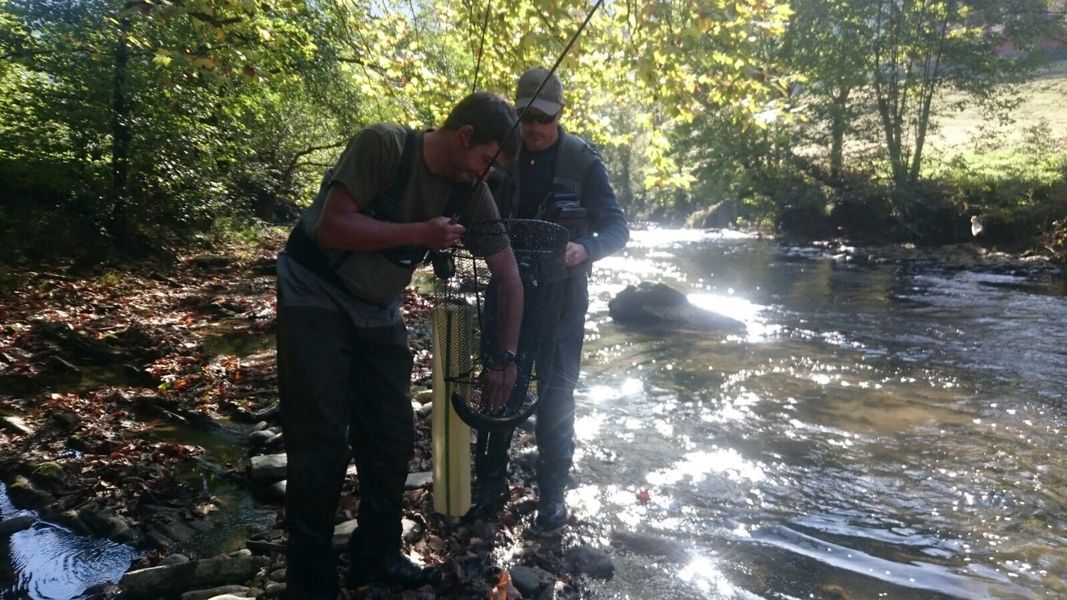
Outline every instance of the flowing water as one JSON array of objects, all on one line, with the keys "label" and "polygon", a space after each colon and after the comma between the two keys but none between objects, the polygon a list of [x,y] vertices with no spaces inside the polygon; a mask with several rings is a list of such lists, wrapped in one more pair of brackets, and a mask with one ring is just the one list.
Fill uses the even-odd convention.
[{"label": "flowing water", "polygon": [[[1059,452],[1067,422],[1067,290],[1062,282],[1033,282],[1014,276],[885,265],[857,266],[804,250],[745,237],[686,231],[637,231],[624,256],[603,260],[595,274],[578,406],[577,486],[567,497],[574,512],[603,526],[617,576],[593,589],[597,598],[822,599],[1067,599],[1067,468]],[[1,598],[71,598],[93,584],[117,579],[134,558],[129,547],[83,537],[41,521],[0,543]],[[747,334],[635,331],[618,327],[608,316],[607,301],[626,285],[644,280],[661,281],[686,292],[694,303],[746,322]],[[225,505],[220,534],[200,541],[219,551],[237,546],[248,526],[269,523],[272,512],[226,482],[206,482]],[[241,446],[233,433],[219,430],[194,440],[218,463]],[[218,347],[218,352],[258,351],[267,343],[258,337],[246,348]],[[159,429],[156,435],[189,441],[190,431]],[[17,515],[0,489],[0,517]]]},{"label": "flowing water", "polygon": [[[29,528],[12,534],[0,543],[0,561],[4,571],[0,580],[0,598],[23,598],[63,600],[81,597],[86,590],[96,584],[119,579],[129,566],[134,556],[134,548],[106,540],[97,539],[75,533],[63,527],[42,521],[37,521]],[[32,511],[21,511],[12,506],[6,495],[6,488],[0,483],[0,518],[7,519],[23,515],[32,516]]]},{"label": "flowing water", "polygon": [[[600,598],[851,598],[926,599],[949,598],[1067,598],[1067,468],[1060,453],[1067,417],[1067,303],[1061,283],[1033,283],[1013,276],[884,265],[857,266],[761,240],[683,231],[636,232],[624,256],[603,260],[595,275],[578,404],[578,483],[568,500],[580,516],[599,520],[610,531],[617,576],[595,589]],[[622,329],[608,317],[607,301],[625,285],[643,280],[661,281],[688,293],[692,302],[744,321],[749,331],[743,336],[688,332],[666,334]]]}]

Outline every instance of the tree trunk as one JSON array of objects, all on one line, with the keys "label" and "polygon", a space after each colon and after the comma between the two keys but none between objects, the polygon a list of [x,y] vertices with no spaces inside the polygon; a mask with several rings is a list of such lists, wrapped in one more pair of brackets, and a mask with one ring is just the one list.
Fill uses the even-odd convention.
[{"label": "tree trunk", "polygon": [[847,103],[851,89],[847,86],[842,86],[836,94],[832,95],[831,118],[830,179],[836,185],[842,181],[843,161],[843,140],[847,125]]},{"label": "tree trunk", "polygon": [[631,177],[631,146],[627,144],[619,148],[619,165],[621,175],[619,179],[620,195],[620,200],[622,200],[624,205],[632,204],[633,196]]},{"label": "tree trunk", "polygon": [[129,107],[127,100],[127,80],[129,57],[128,43],[127,39],[130,25],[127,17],[119,20],[119,35],[113,53],[114,65],[111,116],[112,152],[112,188],[111,209],[107,219],[107,228],[113,239],[120,243],[127,240],[129,230],[127,209],[128,195],[128,177],[131,135]]}]

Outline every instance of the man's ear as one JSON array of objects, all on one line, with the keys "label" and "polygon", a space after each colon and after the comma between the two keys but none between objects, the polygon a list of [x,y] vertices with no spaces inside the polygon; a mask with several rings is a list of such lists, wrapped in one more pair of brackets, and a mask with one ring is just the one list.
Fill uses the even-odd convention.
[{"label": "man's ear", "polygon": [[457,135],[461,145],[465,149],[469,149],[471,146],[471,140],[473,133],[473,126],[468,124],[461,127],[457,130]]}]

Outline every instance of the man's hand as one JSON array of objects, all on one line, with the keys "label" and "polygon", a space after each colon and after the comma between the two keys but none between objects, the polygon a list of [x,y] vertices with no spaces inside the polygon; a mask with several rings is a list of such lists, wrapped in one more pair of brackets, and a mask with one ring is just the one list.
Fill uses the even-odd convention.
[{"label": "man's hand", "polygon": [[464,226],[454,222],[449,218],[444,216],[440,216],[423,222],[425,229],[422,242],[423,245],[435,251],[445,250],[457,244],[460,240],[465,231]]},{"label": "man's hand", "polygon": [[483,375],[482,406],[493,412],[501,410],[507,403],[517,378],[517,366],[513,361],[501,367],[489,367],[484,370]]},{"label": "man's hand", "polygon": [[564,259],[564,265],[569,268],[577,266],[582,264],[588,260],[589,256],[587,248],[582,244],[574,242],[568,242],[566,247]]}]

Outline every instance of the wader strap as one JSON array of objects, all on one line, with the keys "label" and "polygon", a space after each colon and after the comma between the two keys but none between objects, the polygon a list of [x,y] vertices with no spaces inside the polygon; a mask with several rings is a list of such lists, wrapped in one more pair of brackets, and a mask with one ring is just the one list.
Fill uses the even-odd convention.
[{"label": "wader strap", "polygon": [[[316,242],[305,231],[301,220],[292,230],[286,244],[286,254],[301,265],[343,292],[350,293],[335,269],[341,265],[349,256],[351,252],[343,252],[332,264]],[[405,191],[413,169],[416,141],[416,132],[408,130],[405,138],[403,150],[392,182],[387,190],[369,205],[364,214],[383,221],[391,221],[396,211],[399,202]],[[381,252],[388,258],[394,262],[413,269],[425,256],[426,252],[424,248],[418,253],[419,246],[406,246]],[[420,256],[412,265],[405,260],[416,254]]]}]

